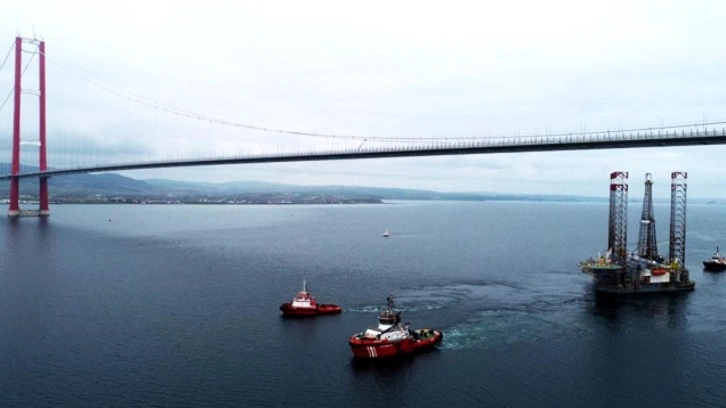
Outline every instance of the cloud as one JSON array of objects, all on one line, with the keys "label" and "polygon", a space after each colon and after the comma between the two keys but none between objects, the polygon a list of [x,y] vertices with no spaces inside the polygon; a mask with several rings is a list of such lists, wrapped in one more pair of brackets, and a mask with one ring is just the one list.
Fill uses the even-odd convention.
[{"label": "cloud", "polygon": [[[32,15],[25,5],[6,5],[0,18],[0,53],[18,33],[43,35],[48,47],[48,133],[51,162],[71,161],[79,150],[94,160],[160,158],[335,148],[360,145],[360,141],[332,140],[247,130],[189,119],[150,108],[131,99],[149,100],[205,116],[266,127],[325,133],[371,136],[392,135],[428,137],[491,137],[667,125],[724,119],[722,97],[726,90],[726,53],[719,42],[726,36],[726,6],[714,1],[690,5],[673,1],[587,3],[555,0],[548,2],[520,1],[489,3],[368,2],[364,4],[332,2],[150,2],[139,12],[138,4],[118,1],[35,2]],[[657,183],[667,184],[670,170],[689,171],[690,195],[725,197],[719,161],[721,146],[443,157],[174,169],[127,173],[134,177],[166,177],[179,179],[284,181],[305,184],[352,184],[420,188],[448,191],[606,195],[608,173],[614,170],[630,171],[633,186],[650,170]],[[24,95],[23,130],[30,136],[37,131],[37,112],[32,96]],[[8,105],[0,113],[0,153],[8,152],[11,115]],[[13,87],[9,64],[0,73],[0,98]],[[32,65],[24,78],[36,78]],[[22,156],[34,160],[32,150]]]}]

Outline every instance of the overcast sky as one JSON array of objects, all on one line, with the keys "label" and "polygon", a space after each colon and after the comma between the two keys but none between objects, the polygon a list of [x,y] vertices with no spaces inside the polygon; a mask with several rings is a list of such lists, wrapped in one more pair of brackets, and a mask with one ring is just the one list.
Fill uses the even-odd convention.
[{"label": "overcast sky", "polygon": [[[644,127],[726,120],[726,23],[726,3],[715,1],[618,1],[394,2],[296,1],[174,2],[130,1],[5,2],[0,13],[0,51],[2,59],[17,34],[46,40],[48,60],[48,141],[51,166],[89,152],[95,162],[116,155],[131,155],[135,158],[219,153],[270,152],[357,145],[361,142],[294,136],[219,125],[181,117],[123,98],[120,94],[227,121],[264,127],[340,135],[442,137],[490,137]],[[631,197],[641,195],[645,172],[653,173],[655,197],[668,197],[671,171],[688,171],[689,197],[726,198],[726,173],[722,164],[726,146],[385,159],[286,164],[245,165],[127,172],[130,177],[210,181],[252,180],[301,184],[333,184],[413,188],[453,191],[607,196],[610,171],[630,171]],[[0,161],[9,161],[12,100],[0,112]],[[37,130],[36,97],[24,95],[23,138],[32,139]],[[0,98],[4,99],[12,87],[12,57],[0,73]],[[33,63],[24,76],[24,88],[36,88],[37,69]],[[35,152],[24,147],[23,158],[35,161]]]}]

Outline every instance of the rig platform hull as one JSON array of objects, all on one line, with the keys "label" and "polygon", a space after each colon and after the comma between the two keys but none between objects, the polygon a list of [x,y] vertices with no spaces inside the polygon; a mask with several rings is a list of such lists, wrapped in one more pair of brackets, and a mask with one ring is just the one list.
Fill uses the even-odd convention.
[{"label": "rig platform hull", "polygon": [[688,292],[695,290],[695,282],[684,277],[680,281],[682,273],[687,273],[687,270],[675,270],[670,272],[661,265],[654,268],[638,268],[636,262],[629,267],[614,264],[590,266],[589,268],[583,268],[583,272],[594,277],[593,288],[597,294],[612,296],[631,296]]},{"label": "rig platform hull", "polygon": [[695,289],[695,282],[689,281],[690,282],[678,283],[658,283],[643,285],[613,285],[595,284],[595,290],[599,295],[614,296],[636,296],[641,295],[664,294],[690,292]]}]

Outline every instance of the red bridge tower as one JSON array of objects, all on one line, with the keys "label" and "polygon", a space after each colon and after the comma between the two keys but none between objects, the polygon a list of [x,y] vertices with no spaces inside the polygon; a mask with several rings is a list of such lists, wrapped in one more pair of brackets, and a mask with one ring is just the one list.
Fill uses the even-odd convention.
[{"label": "red bridge tower", "polygon": [[[39,146],[39,171],[47,171],[46,140],[46,87],[45,64],[45,42],[32,39],[25,39],[21,37],[16,37],[15,48],[15,66],[14,99],[12,155],[11,168],[11,175],[16,176],[20,174],[20,147],[21,143],[20,130],[22,82],[22,48],[24,43],[38,44],[39,62],[39,88],[37,94],[39,98],[39,137],[37,142],[30,142]],[[30,212],[21,212],[19,205],[20,192],[18,176],[10,179],[10,191],[8,216],[15,217],[22,215],[36,215],[34,211]],[[48,177],[39,177],[39,209],[37,216],[49,216]]]}]

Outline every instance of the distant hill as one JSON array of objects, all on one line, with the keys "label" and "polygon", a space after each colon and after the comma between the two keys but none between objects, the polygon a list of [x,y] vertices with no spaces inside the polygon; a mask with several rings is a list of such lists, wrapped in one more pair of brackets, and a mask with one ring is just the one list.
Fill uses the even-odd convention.
[{"label": "distant hill", "polygon": [[[93,196],[120,197],[199,197],[222,198],[245,194],[263,195],[334,196],[353,198],[359,197],[384,200],[441,200],[464,201],[531,201],[554,202],[608,202],[608,196],[596,197],[565,195],[507,194],[497,193],[448,193],[426,190],[414,189],[332,185],[326,186],[310,186],[251,181],[224,182],[220,183],[179,181],[163,179],[135,179],[114,173],[72,175],[50,178],[49,186],[52,197],[64,197],[68,198]],[[21,180],[21,194],[30,197],[38,197],[38,179]],[[726,199],[689,198],[689,203],[700,204],[726,204]],[[9,181],[0,181],[0,200],[8,197]],[[21,172],[37,172],[37,167],[23,166]],[[642,203],[642,196],[631,196],[629,202]],[[669,203],[669,199],[659,198],[653,202],[664,204]],[[8,168],[8,163],[0,163],[0,168]]]},{"label": "distant hill", "polygon": [[[575,196],[485,193],[487,194],[465,193],[444,193],[435,191],[412,189],[333,185],[327,186],[308,186],[250,181],[228,182],[219,183],[178,181],[163,179],[153,179],[139,180],[113,173],[84,174],[55,177],[49,179],[49,187],[53,197],[77,197],[97,195],[135,197],[164,196],[168,197],[185,196],[225,197],[241,194],[282,194],[333,195],[347,197],[372,197],[391,200],[434,200],[497,201],[561,201],[600,202],[608,200],[603,197],[591,197]],[[35,179],[21,181],[21,195],[37,196],[39,182]],[[9,185],[9,181],[0,181],[0,195],[7,198]],[[23,166],[22,172],[37,171],[37,167]],[[8,165],[0,162],[0,167]]]},{"label": "distant hill", "polygon": [[[141,195],[154,194],[158,193],[157,188],[143,181],[137,180],[112,173],[106,173],[104,174],[84,174],[63,176],[49,179],[49,187],[51,194],[60,195],[85,195],[102,194],[107,195],[111,194],[116,195]],[[21,194],[26,195],[37,195],[38,191],[38,179],[21,180],[20,186]],[[7,197],[9,186],[9,181],[0,181],[0,192]]]},{"label": "distant hill", "polygon": [[482,201],[486,200],[507,201],[604,201],[606,198],[575,196],[541,195],[507,194],[489,193],[485,194],[467,193],[444,193],[435,191],[414,189],[332,185],[326,186],[307,186],[288,184],[248,181],[217,183],[189,182],[160,179],[147,179],[143,181],[166,192],[196,192],[202,194],[270,193],[299,193],[328,195],[332,194],[373,196],[391,200],[439,200]]}]

